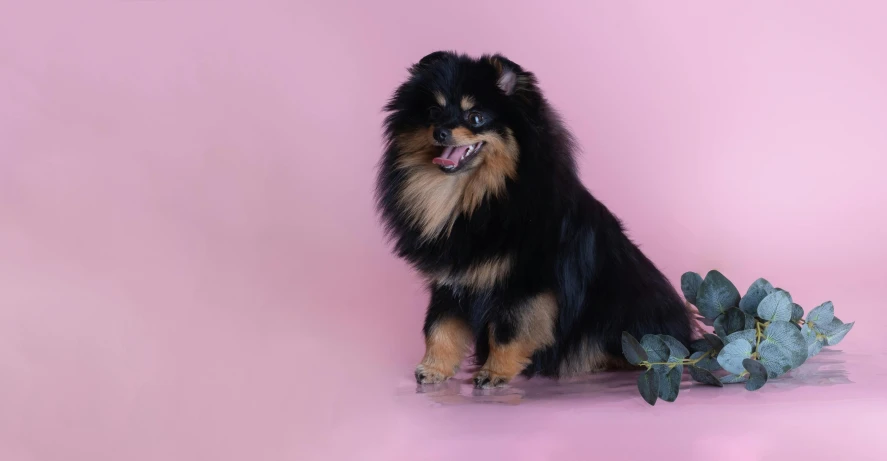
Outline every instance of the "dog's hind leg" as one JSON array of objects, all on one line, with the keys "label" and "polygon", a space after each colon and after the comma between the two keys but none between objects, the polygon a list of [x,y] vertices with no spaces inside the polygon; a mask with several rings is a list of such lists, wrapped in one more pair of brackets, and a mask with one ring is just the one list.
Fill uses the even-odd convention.
[{"label": "dog's hind leg", "polygon": [[486,361],[474,378],[475,387],[488,388],[506,384],[529,365],[534,352],[554,343],[554,331],[557,315],[557,305],[555,296],[550,293],[543,293],[528,298],[499,312],[489,326],[489,353]]}]

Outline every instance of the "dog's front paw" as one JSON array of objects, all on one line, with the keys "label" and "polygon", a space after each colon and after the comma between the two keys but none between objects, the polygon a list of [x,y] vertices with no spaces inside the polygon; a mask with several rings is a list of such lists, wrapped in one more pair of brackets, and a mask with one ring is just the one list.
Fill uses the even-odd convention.
[{"label": "dog's front paw", "polygon": [[504,386],[514,377],[512,376],[501,374],[489,369],[481,369],[474,375],[474,384],[477,389],[487,389]]},{"label": "dog's front paw", "polygon": [[443,382],[455,375],[453,368],[449,369],[450,370],[423,363],[418,365],[415,371],[415,377],[418,384],[434,384]]}]

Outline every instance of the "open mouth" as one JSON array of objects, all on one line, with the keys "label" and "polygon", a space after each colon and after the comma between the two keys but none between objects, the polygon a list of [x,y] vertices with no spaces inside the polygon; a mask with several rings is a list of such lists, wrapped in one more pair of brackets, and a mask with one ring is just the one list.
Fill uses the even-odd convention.
[{"label": "open mouth", "polygon": [[440,166],[445,172],[452,172],[458,170],[461,166],[465,165],[470,158],[476,155],[483,145],[483,140],[474,144],[458,146],[443,146],[441,154],[433,159],[433,163]]}]

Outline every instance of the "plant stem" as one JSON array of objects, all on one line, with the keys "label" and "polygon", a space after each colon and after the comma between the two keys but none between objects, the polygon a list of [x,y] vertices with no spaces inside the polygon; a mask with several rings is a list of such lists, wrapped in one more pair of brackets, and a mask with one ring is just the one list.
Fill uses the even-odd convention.
[{"label": "plant stem", "polygon": [[694,365],[700,361],[711,356],[713,351],[714,350],[710,350],[703,355],[695,359],[684,359],[680,362],[652,362],[642,361],[639,365],[645,366],[649,367],[655,365],[669,365],[671,368],[679,364],[684,365]]},{"label": "plant stem", "polygon": [[758,349],[760,345],[761,340],[763,336],[761,329],[762,325],[765,326],[767,324],[756,321],[755,320],[756,328],[756,336],[755,351],[752,355],[752,359],[759,359],[759,354]]}]

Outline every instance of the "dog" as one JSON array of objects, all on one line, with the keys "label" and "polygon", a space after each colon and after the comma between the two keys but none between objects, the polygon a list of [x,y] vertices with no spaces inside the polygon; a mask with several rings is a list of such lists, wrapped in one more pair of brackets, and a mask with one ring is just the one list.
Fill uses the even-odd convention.
[{"label": "dog", "polygon": [[626,235],[621,221],[586,189],[577,175],[574,138],[541,92],[535,75],[500,54],[472,57],[444,50],[427,55],[409,68],[409,74],[384,107],[385,150],[377,169],[375,203],[395,253],[419,272],[427,282],[430,297],[423,329],[426,351],[414,374],[419,384],[439,383],[453,377],[472,348],[479,368],[472,379],[476,388],[502,387],[518,375],[560,378],[628,366],[621,352],[621,335],[624,330],[638,338],[646,334],[668,334],[686,345],[693,338],[692,315],[669,281]]}]

